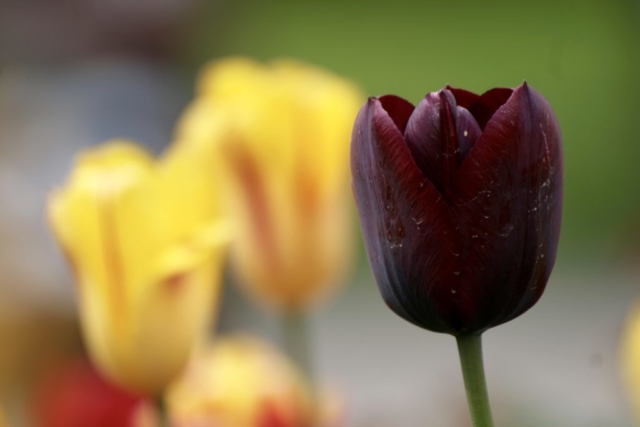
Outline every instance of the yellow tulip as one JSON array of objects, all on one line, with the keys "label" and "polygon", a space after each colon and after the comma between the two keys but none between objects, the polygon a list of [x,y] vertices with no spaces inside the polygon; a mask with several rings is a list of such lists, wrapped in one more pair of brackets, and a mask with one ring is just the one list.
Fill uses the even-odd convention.
[{"label": "yellow tulip", "polygon": [[310,422],[311,412],[309,393],[306,383],[292,363],[266,342],[249,336],[237,335],[220,339],[198,351],[182,378],[169,389],[166,400],[172,424],[178,427],[283,427],[338,426],[338,417],[335,408],[322,407],[324,418],[318,423]]},{"label": "yellow tulip", "polygon": [[226,224],[220,220],[207,165],[187,150],[176,151],[157,161],[138,145],[124,141],[113,141],[81,153],[65,186],[52,194],[48,206],[48,216],[55,235],[67,256],[76,276],[80,316],[84,337],[94,363],[111,379],[130,389],[150,395],[159,394],[187,363],[192,349],[204,333],[218,294],[224,243],[228,240]]},{"label": "yellow tulip", "polygon": [[221,174],[218,179],[227,185],[231,212],[241,225],[232,253],[235,268],[245,288],[260,300],[290,312],[302,311],[339,284],[351,262],[352,248],[350,177],[348,164],[349,144],[353,121],[362,102],[359,93],[352,84],[320,69],[290,61],[280,61],[265,66],[243,58],[233,58],[216,62],[205,68],[200,79],[198,96],[182,118],[177,133],[181,144],[197,148],[206,155],[219,160]]},{"label": "yellow tulip", "polygon": [[621,351],[621,363],[622,379],[627,392],[629,402],[637,425],[640,425],[640,302],[636,302],[629,313],[623,333]]}]

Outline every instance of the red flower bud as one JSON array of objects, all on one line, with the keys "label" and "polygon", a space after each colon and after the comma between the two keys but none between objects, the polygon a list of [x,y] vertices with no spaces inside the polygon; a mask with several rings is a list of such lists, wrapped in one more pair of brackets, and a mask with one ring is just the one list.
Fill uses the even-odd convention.
[{"label": "red flower bud", "polygon": [[561,222],[563,160],[559,127],[547,100],[525,83],[515,89],[493,89],[481,95],[449,87],[426,96],[415,108],[407,101],[391,95],[370,99],[361,109],[355,123],[351,147],[353,187],[369,261],[383,298],[392,310],[405,319],[426,329],[456,335],[481,332],[519,316],[535,304],[542,294],[555,261]]}]

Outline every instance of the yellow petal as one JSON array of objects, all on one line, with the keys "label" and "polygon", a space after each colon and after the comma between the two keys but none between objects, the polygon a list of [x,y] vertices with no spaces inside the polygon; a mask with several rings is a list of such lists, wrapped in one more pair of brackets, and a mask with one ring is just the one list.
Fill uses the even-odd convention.
[{"label": "yellow petal", "polygon": [[621,367],[622,379],[627,391],[628,398],[636,423],[640,424],[640,303],[636,302],[630,310],[622,336],[621,355]]},{"label": "yellow petal", "polygon": [[265,67],[246,58],[231,58],[207,65],[200,78],[199,95],[180,121],[177,132],[181,144],[200,151],[203,155],[218,159],[219,180],[225,184],[230,213],[239,224],[233,253],[234,263],[246,289],[261,300],[288,310],[298,310],[306,307],[333,289],[349,264],[352,240],[350,219],[351,211],[349,188],[348,150],[352,124],[361,103],[360,93],[352,84],[320,69],[292,61],[278,61]]},{"label": "yellow petal", "polygon": [[297,370],[291,363],[267,343],[248,336],[238,335],[217,340],[215,344],[207,346],[197,353],[185,374],[168,392],[167,401],[172,421],[177,425],[195,425],[199,423],[224,427],[259,427],[265,409],[278,411],[279,416],[291,422],[286,425],[296,426],[302,425],[301,418],[309,415],[309,399],[307,387]]},{"label": "yellow petal", "polygon": [[151,394],[161,390],[180,373],[188,360],[192,347],[204,337],[210,324],[211,312],[219,299],[220,281],[219,272],[222,266],[222,246],[212,248],[191,247],[192,241],[182,246],[169,249],[156,261],[157,276],[151,278],[144,291],[133,303],[131,322],[121,330],[113,349],[107,353],[110,357],[105,362],[113,378],[132,389]]},{"label": "yellow petal", "polygon": [[114,141],[81,154],[66,186],[51,196],[48,209],[51,224],[75,271],[78,284],[80,313],[85,339],[96,364],[114,380],[131,389],[155,395],[183,368],[193,347],[203,334],[217,299],[224,246],[229,239],[229,227],[221,220],[220,211],[207,163],[182,150],[169,153],[162,161],[155,161],[150,155],[133,143]]},{"label": "yellow petal", "polygon": [[263,67],[251,59],[246,57],[230,57],[213,62],[204,67],[200,75],[198,83],[198,94],[218,98],[233,98],[238,95],[245,96],[251,93],[254,89],[263,90],[265,87],[264,79],[268,79],[269,75],[265,73]]},{"label": "yellow petal", "polygon": [[280,90],[286,93],[285,98],[290,101],[290,115],[294,130],[292,146],[296,153],[292,180],[311,174],[306,185],[317,185],[320,192],[333,192],[341,188],[349,174],[349,143],[354,120],[362,102],[362,98],[358,90],[351,84],[320,69],[289,60],[282,60],[274,63],[274,71],[281,83]]},{"label": "yellow petal", "polygon": [[97,292],[110,303],[109,310],[118,311],[127,303],[129,284],[143,275],[141,270],[150,254],[154,253],[157,245],[153,238],[144,240],[138,238],[136,231],[142,221],[141,216],[130,213],[146,206],[149,201],[145,197],[152,179],[153,169],[153,160],[148,153],[135,144],[124,141],[112,141],[94,149],[84,151],[77,157],[74,169],[65,187],[54,192],[49,199],[48,214],[52,228],[71,263],[80,285],[86,282],[98,288]]}]

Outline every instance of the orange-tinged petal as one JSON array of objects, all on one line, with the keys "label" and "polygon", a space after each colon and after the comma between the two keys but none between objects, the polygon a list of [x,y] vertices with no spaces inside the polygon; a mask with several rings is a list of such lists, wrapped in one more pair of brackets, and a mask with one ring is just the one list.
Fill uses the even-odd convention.
[{"label": "orange-tinged petal", "polygon": [[200,77],[198,97],[187,110],[178,127],[177,134],[180,144],[217,159],[218,165],[216,177],[226,186],[229,211],[239,225],[233,253],[234,264],[245,288],[260,300],[286,310],[302,310],[330,292],[339,282],[350,262],[351,240],[348,152],[352,124],[358,110],[361,98],[356,88],[348,82],[320,69],[293,61],[282,60],[266,66],[245,58],[228,58],[207,66]]},{"label": "orange-tinged petal", "polygon": [[167,396],[167,401],[172,421],[178,426],[207,425],[222,427],[267,427],[266,421],[279,422],[268,427],[302,427],[304,417],[308,415],[309,408],[308,391],[305,383],[295,367],[269,344],[248,336],[239,335],[219,339],[216,343],[203,348],[196,356],[182,378],[172,387]]},{"label": "orange-tinged petal", "polygon": [[344,401],[339,394],[326,392],[317,393],[315,409],[311,404],[310,389],[296,367],[284,356],[268,343],[248,335],[230,335],[208,344],[195,354],[191,363],[180,379],[170,389],[166,396],[166,400],[172,424],[178,427],[337,427],[342,425],[344,414]]}]

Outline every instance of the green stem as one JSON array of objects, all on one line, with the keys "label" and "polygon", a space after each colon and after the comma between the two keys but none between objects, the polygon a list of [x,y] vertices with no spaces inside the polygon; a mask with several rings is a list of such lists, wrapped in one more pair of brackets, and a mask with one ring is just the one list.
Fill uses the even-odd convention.
[{"label": "green stem", "polygon": [[489,401],[483,364],[482,345],[481,335],[477,334],[457,336],[458,350],[459,352],[469,408],[474,427],[493,427],[493,423]]},{"label": "green stem", "polygon": [[158,427],[170,427],[170,424],[167,411],[166,405],[164,399],[162,395],[156,397],[154,401],[155,403],[157,413]]},{"label": "green stem", "polygon": [[303,373],[309,382],[313,381],[314,373],[309,328],[309,319],[305,314],[299,313],[285,313],[283,319],[283,338],[285,351]]},{"label": "green stem", "polygon": [[309,319],[304,313],[284,313],[283,322],[283,338],[285,350],[292,360],[302,372],[306,380],[310,386],[310,394],[311,404],[310,411],[308,415],[309,419],[305,420],[305,426],[315,426],[317,413],[317,397],[315,389],[313,361],[309,329]]}]

